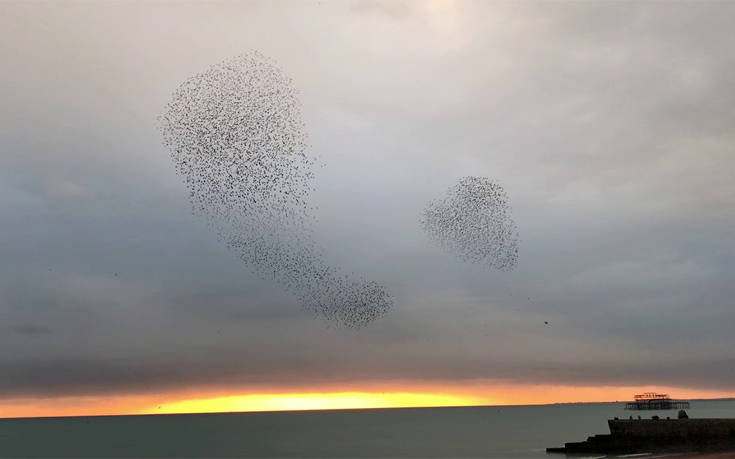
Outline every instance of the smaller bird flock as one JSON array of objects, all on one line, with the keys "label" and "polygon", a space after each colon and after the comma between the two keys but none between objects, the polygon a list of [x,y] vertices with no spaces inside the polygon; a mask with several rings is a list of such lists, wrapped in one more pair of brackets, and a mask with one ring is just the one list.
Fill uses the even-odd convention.
[{"label": "smaller bird flock", "polygon": [[312,235],[313,219],[308,201],[312,188],[314,158],[307,155],[307,137],[297,92],[292,83],[273,62],[256,51],[222,62],[192,77],[179,86],[159,121],[165,144],[170,150],[177,172],[183,177],[195,213],[204,216],[227,247],[262,277],[271,278],[300,299],[304,307],[330,320],[336,320],[350,327],[362,327],[386,313],[392,305],[392,298],[380,284],[347,274],[327,264]]},{"label": "smaller bird flock", "polygon": [[518,229],[512,217],[508,196],[500,185],[485,177],[468,176],[461,179],[447,191],[443,198],[429,203],[421,214],[421,225],[430,239],[445,250],[466,261],[505,271],[512,270],[517,264],[519,249],[519,238]]}]

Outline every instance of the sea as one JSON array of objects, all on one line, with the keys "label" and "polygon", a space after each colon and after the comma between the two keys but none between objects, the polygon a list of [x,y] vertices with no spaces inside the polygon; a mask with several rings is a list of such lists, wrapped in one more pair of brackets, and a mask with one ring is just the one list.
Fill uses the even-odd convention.
[{"label": "sea", "polygon": [[[494,458],[561,458],[565,456],[545,453],[545,447],[563,446],[565,442],[585,440],[590,435],[608,432],[606,419],[644,416],[676,417],[678,411],[625,411],[623,403],[574,403],[547,405],[382,409],[283,412],[110,416],[0,419],[0,456],[9,457],[298,457],[351,458],[371,457]],[[735,418],[735,400],[692,401],[688,416],[699,418]]]}]

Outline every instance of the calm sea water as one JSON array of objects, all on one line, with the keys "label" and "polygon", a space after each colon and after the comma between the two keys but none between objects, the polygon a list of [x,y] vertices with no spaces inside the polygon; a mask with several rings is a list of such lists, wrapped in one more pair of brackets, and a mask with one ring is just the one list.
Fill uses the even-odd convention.
[{"label": "calm sea water", "polygon": [[[606,420],[616,416],[643,415],[676,416],[676,411],[658,412],[625,412],[622,403],[585,403],[538,406],[436,408],[257,413],[89,417],[26,419],[0,419],[0,456],[135,457],[461,457],[522,458],[546,457],[545,447],[562,446],[565,441],[582,441],[589,435],[608,432]],[[735,417],[735,401],[694,401],[689,412],[690,417]]]}]

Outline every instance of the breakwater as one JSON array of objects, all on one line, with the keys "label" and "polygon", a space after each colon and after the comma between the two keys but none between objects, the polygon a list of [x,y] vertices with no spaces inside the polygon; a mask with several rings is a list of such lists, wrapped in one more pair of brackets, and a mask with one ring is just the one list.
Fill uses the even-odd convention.
[{"label": "breakwater", "polygon": [[605,454],[620,453],[703,451],[735,450],[735,419],[688,419],[618,419],[608,420],[609,434],[600,434],[589,437],[586,441],[566,443],[562,448],[547,448],[547,452],[574,453],[600,453]]}]

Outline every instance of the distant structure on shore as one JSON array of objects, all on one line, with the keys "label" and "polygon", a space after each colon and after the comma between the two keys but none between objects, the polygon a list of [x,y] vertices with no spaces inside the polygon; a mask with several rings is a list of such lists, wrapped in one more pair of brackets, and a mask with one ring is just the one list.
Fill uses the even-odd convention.
[{"label": "distant structure on shore", "polygon": [[661,410],[682,409],[686,409],[690,408],[690,402],[683,400],[674,400],[669,397],[668,394],[662,394],[651,392],[647,392],[642,394],[638,394],[634,396],[635,401],[629,402],[626,403],[625,409],[630,410]]}]

